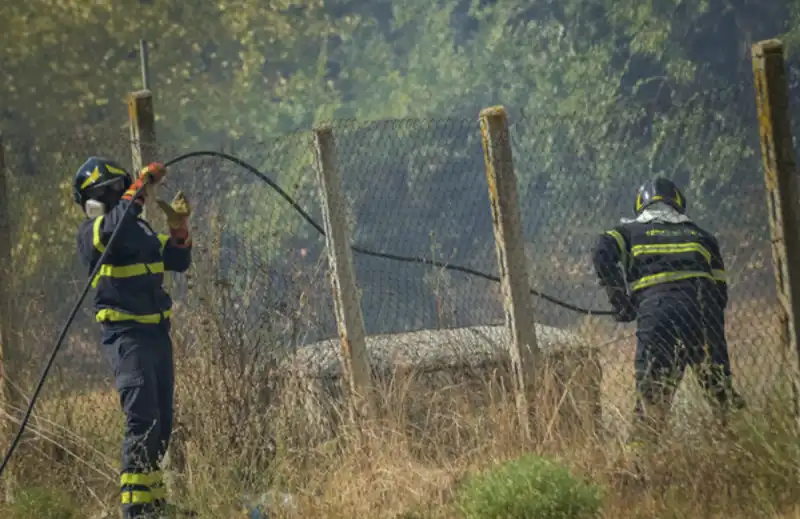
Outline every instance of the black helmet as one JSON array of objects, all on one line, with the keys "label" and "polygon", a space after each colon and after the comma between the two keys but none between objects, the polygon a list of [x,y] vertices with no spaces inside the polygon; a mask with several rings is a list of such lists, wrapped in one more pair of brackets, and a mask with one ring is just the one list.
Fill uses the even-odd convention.
[{"label": "black helmet", "polygon": [[650,205],[656,202],[662,202],[676,209],[679,213],[684,214],[686,210],[686,200],[682,193],[672,181],[663,177],[659,177],[646,182],[638,189],[635,206],[635,214],[638,216]]},{"label": "black helmet", "polygon": [[109,209],[115,205],[124,193],[132,184],[132,180],[128,172],[117,163],[100,157],[90,157],[76,172],[73,184],[73,197],[76,203],[83,207],[87,200],[97,200],[105,204]]}]

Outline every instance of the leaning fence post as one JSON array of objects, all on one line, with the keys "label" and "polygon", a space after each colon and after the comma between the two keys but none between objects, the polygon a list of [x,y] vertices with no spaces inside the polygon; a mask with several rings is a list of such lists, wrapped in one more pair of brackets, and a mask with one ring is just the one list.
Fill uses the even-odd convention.
[{"label": "leaning fence post", "polygon": [[358,289],[356,284],[347,218],[347,210],[336,162],[335,142],[331,127],[321,127],[314,130],[315,159],[321,196],[327,248],[341,352],[341,357],[349,392],[349,410],[354,420],[371,412],[370,367],[366,347],[366,337],[365,326]]},{"label": "leaning fence post", "polygon": [[[148,90],[141,90],[128,94],[128,111],[133,174],[136,175],[146,165],[157,160],[157,145],[155,133],[155,117],[152,93]],[[145,211],[153,209],[154,204],[153,196],[147,196]],[[152,190],[147,188],[150,195]]]},{"label": "leaning fence post", "polygon": [[510,355],[515,381],[515,397],[521,425],[526,439],[530,439],[529,406],[526,394],[536,394],[536,381],[535,372],[540,356],[535,331],[524,245],[524,236],[518,204],[517,188],[506,112],[502,106],[485,108],[480,113],[480,125],[484,152],[486,172],[502,291],[504,298],[505,319],[510,335]]},{"label": "leaning fence post", "polygon": [[[766,40],[753,45],[752,54],[756,99],[762,151],[762,159],[770,224],[773,262],[779,301],[783,310],[789,349],[800,356],[800,342],[798,338],[798,326],[800,322],[800,240],[798,220],[798,188],[789,110],[788,85],[786,76],[783,44],[777,40]],[[800,406],[798,399],[800,389],[796,363],[791,371],[795,419],[800,422]]]},{"label": "leaning fence post", "polygon": [[[14,279],[12,250],[13,246],[8,193],[8,182],[5,158],[5,146],[3,136],[0,132],[0,388],[4,411],[10,415],[13,409],[21,405],[20,399],[10,380],[11,376],[21,375],[18,366],[20,351],[16,336],[12,328],[15,322],[13,288],[15,286]],[[4,491],[6,500],[12,499],[13,481],[12,467],[8,467],[8,476],[6,480]],[[4,445],[10,442],[13,431],[12,420],[8,419],[2,429]]]},{"label": "leaning fence post", "polygon": [[[146,165],[159,160],[157,142],[155,132],[155,116],[152,92],[148,90],[141,90],[128,94],[128,110],[133,174],[138,175],[139,171]],[[166,229],[166,220],[157,209],[155,202],[155,186],[147,186],[146,191],[147,196],[142,214],[149,221],[156,224],[155,228]],[[168,290],[170,287],[170,276],[164,272],[164,285]]]}]

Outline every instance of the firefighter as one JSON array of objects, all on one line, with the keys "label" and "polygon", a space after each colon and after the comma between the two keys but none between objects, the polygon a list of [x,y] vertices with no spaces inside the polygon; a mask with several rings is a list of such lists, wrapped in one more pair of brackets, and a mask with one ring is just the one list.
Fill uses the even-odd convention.
[{"label": "firefighter", "polygon": [[639,188],[635,202],[635,219],[623,219],[621,224],[600,235],[593,254],[594,268],[615,312],[615,319],[622,323],[637,321],[637,346],[635,358],[636,400],[632,444],[656,439],[664,428],[674,395],[687,366],[692,366],[717,416],[724,422],[731,408],[740,408],[745,404],[733,388],[730,363],[724,328],[724,314],[728,300],[728,290],[723,260],[716,237],[692,222],[686,215],[686,198],[671,180],[659,177],[645,183]]},{"label": "firefighter", "polygon": [[163,165],[155,163],[143,168],[135,182],[118,163],[92,156],[78,170],[74,178],[74,199],[82,208],[87,218],[80,226],[77,237],[78,252],[86,268],[92,272],[116,227],[121,227],[104,262],[92,283],[96,290],[94,301],[96,319],[101,325],[103,347],[113,372],[121,406],[126,418],[121,465],[121,504],[124,518],[154,517],[166,510],[166,491],[159,465],[168,446],[172,430],[174,377],[172,346],[170,335],[171,299],[162,286],[164,271],[183,272],[190,267],[192,245],[188,227],[190,206],[180,192],[171,205],[158,200],[159,207],[167,214],[170,234],[157,234],[141,216],[145,197],[144,192],[134,199],[135,194],[145,183],[158,183],[167,172]]}]

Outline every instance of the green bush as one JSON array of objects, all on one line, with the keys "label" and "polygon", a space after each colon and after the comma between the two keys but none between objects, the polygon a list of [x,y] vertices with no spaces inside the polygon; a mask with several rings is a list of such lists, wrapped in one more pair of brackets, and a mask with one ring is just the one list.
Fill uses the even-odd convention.
[{"label": "green bush", "polygon": [[469,478],[459,490],[456,497],[456,505],[466,519],[586,519],[599,517],[603,494],[599,486],[578,481],[563,464],[533,455],[526,455]]}]

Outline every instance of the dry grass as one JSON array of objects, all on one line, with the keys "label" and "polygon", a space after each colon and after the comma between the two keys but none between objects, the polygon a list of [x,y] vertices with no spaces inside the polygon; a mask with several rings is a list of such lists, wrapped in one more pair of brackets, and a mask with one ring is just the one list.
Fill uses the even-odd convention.
[{"label": "dry grass", "polygon": [[[799,517],[793,498],[798,457],[785,406],[776,405],[740,416],[735,425],[737,438],[723,441],[705,432],[699,417],[691,441],[676,436],[666,441],[661,451],[652,453],[651,481],[648,485],[628,484],[620,474],[627,464],[620,438],[572,437],[568,440],[557,437],[543,445],[521,441],[512,402],[500,400],[483,409],[474,409],[453,390],[445,403],[440,401],[423,434],[408,434],[408,424],[391,417],[366,424],[359,433],[345,432],[335,441],[324,444],[302,446],[312,438],[288,438],[280,432],[303,429],[289,414],[276,417],[279,453],[269,469],[265,433],[243,425],[238,431],[225,431],[209,420],[214,410],[192,428],[192,439],[184,444],[187,467],[184,493],[179,500],[210,518],[241,517],[239,497],[272,489],[290,491],[295,497],[295,510],[275,510],[276,517],[377,518],[417,513],[417,517],[458,517],[452,506],[453,491],[466,474],[533,450],[559,458],[576,471],[609,488],[603,518],[744,517]],[[30,439],[17,460],[26,484],[59,492],[67,489],[76,497],[64,509],[74,513],[51,517],[88,517],[114,507],[116,447],[119,419],[113,394],[109,392],[44,405],[39,413],[61,424],[66,410],[81,418],[73,421],[69,434],[39,419],[36,428],[71,452],[68,456],[39,439]],[[183,402],[196,398],[211,402],[197,386],[180,386]],[[408,398],[388,394],[387,398]]]},{"label": "dry grass", "polygon": [[[608,427],[604,435],[590,429],[571,430],[569,434],[547,427],[553,400],[538,404],[537,441],[522,440],[513,401],[502,387],[504,377],[490,376],[480,385],[457,386],[424,395],[411,374],[400,375],[380,393],[385,413],[356,430],[345,427],[334,440],[322,441],[309,426],[306,414],[270,380],[274,362],[251,362],[253,353],[204,319],[205,328],[188,316],[176,341],[178,417],[176,440],[185,470],[181,478],[172,475],[171,484],[177,502],[200,512],[202,518],[243,518],[242,497],[285,491],[295,496],[291,507],[272,507],[273,518],[457,518],[454,495],[467,475],[532,451],[562,460],[578,477],[593,481],[607,489],[601,517],[619,519],[670,518],[800,518],[796,468],[800,459],[790,414],[790,401],[781,385],[773,383],[783,374],[774,361],[782,357],[777,328],[768,305],[760,305],[765,315],[757,316],[760,326],[742,326],[735,309],[731,314],[732,354],[743,390],[754,406],[737,416],[728,437],[709,425],[709,416],[695,388],[687,384],[675,413],[675,425],[659,450],[646,453],[649,481],[645,484],[625,476],[631,460],[624,447],[624,425],[629,418],[632,396],[632,342],[629,338],[605,346],[600,359],[604,368],[603,405]],[[122,421],[111,385],[106,389],[77,393],[75,387],[51,387],[14,464],[19,502],[0,506],[1,517],[60,519],[101,517],[100,513],[116,514],[116,471]],[[621,334],[591,321],[581,329],[598,344]],[[403,411],[409,405],[424,403],[426,413],[411,421]],[[277,440],[277,454],[272,450],[269,437]],[[479,406],[474,394],[484,392]]]}]

